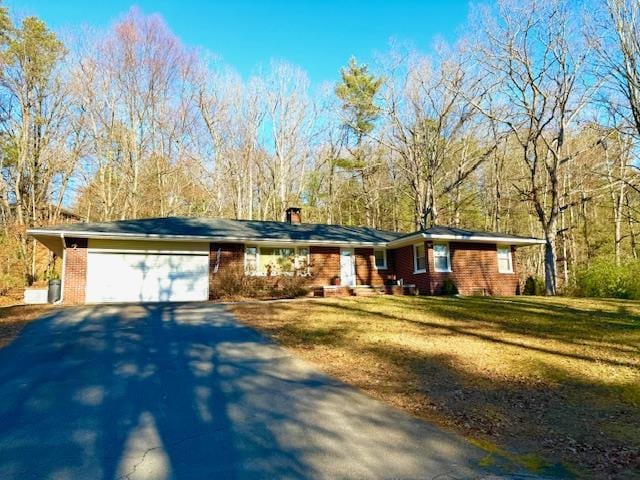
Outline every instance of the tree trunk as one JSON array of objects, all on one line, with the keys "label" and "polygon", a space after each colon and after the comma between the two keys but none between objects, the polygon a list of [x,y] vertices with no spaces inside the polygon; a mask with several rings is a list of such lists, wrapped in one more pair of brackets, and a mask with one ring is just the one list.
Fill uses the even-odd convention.
[{"label": "tree trunk", "polygon": [[557,291],[556,284],[556,259],[555,242],[556,238],[555,225],[550,228],[547,228],[545,232],[545,241],[546,239],[545,248],[544,262],[545,278],[545,294],[551,296],[556,295]]}]

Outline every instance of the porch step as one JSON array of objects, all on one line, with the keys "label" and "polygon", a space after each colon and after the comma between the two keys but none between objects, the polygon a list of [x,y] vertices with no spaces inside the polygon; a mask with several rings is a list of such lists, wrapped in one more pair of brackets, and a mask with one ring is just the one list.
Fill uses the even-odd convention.
[{"label": "porch step", "polygon": [[347,286],[323,286],[321,287],[316,287],[313,293],[315,297],[339,297],[350,296],[352,295],[351,288]]},{"label": "porch step", "polygon": [[352,295],[357,296],[374,296],[382,294],[381,287],[365,286],[357,286],[352,288]]},{"label": "porch step", "polygon": [[365,286],[358,286],[354,287],[344,286],[324,286],[320,287],[316,287],[313,292],[313,295],[317,297],[333,297],[356,296],[373,296],[385,293],[381,290],[381,287]]}]

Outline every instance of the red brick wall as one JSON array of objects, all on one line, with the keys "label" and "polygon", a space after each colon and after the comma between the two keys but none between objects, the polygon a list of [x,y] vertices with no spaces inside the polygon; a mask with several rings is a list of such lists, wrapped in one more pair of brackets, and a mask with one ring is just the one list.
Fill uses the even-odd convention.
[{"label": "red brick wall", "polygon": [[518,293],[518,287],[519,283],[516,269],[515,248],[512,249],[514,273],[508,274],[498,273],[496,244],[476,244],[451,242],[449,246],[452,268],[452,273],[433,272],[433,249],[431,244],[426,244],[427,262],[427,273],[414,274],[413,245],[405,246],[388,252],[388,256],[394,258],[395,276],[399,279],[403,279],[405,284],[415,284],[421,294],[428,294],[435,295],[440,294],[444,279],[451,278],[456,285],[460,294],[467,295],[477,294],[498,295],[514,295]]},{"label": "red brick wall", "polygon": [[310,246],[311,270],[313,278],[312,284],[318,286],[331,285],[332,281],[335,276],[340,276],[340,247],[330,247]]},{"label": "red brick wall", "polygon": [[431,294],[439,294],[445,278],[452,278],[460,294],[465,295],[481,294],[494,295],[514,295],[518,293],[519,282],[515,262],[515,248],[512,248],[513,266],[515,272],[508,274],[498,273],[497,256],[497,248],[495,244],[482,244],[460,243],[451,242],[449,246],[452,272],[448,273],[433,272],[433,250],[431,246],[428,250],[428,264]]},{"label": "red brick wall", "polygon": [[[236,271],[240,274],[244,272],[244,250],[245,246],[243,244],[221,243],[210,243],[209,250],[209,299],[214,299],[218,297],[216,293],[218,278],[226,272]],[[218,250],[220,250],[220,258],[217,272],[214,271],[218,258]]]},{"label": "red brick wall", "polygon": [[[243,272],[244,264],[244,245],[225,243],[210,243],[210,298],[216,298],[215,292],[216,288],[216,278],[223,270],[236,269]],[[340,247],[330,247],[310,246],[310,256],[312,279],[311,284],[315,286],[330,286],[334,277],[340,277]],[[357,284],[362,285],[382,285],[386,277],[391,274],[392,270],[380,271],[374,269],[373,249],[355,249]],[[218,248],[222,250],[218,274],[213,272],[215,266]],[[388,257],[388,267],[392,266],[392,260]],[[274,276],[274,281],[278,280]]]},{"label": "red brick wall", "polygon": [[65,268],[63,275],[64,288],[63,295],[63,303],[71,305],[74,304],[81,304],[85,302],[86,273],[87,271],[87,250],[88,240],[80,238],[65,238],[65,243],[67,247],[64,252],[65,258],[64,262]]},{"label": "red brick wall", "polygon": [[[375,270],[374,265],[373,248],[358,248],[354,250],[356,261],[357,285],[382,285],[387,278],[403,279],[405,284],[415,284],[421,294],[439,294],[444,278],[451,277],[462,295],[469,295],[483,292],[490,295],[513,295],[517,293],[519,283],[516,268],[515,248],[512,249],[514,274],[498,274],[496,244],[472,244],[451,242],[450,247],[452,273],[433,273],[433,249],[427,245],[427,273],[413,274],[413,246],[409,245],[396,249],[387,251],[387,271]],[[87,239],[66,238],[64,282],[64,304],[84,304],[85,298],[87,259]],[[209,298],[215,298],[217,276],[225,270],[236,269],[242,273],[244,265],[244,245],[227,243],[210,243]],[[330,285],[335,276],[340,276],[340,247],[310,247],[311,267],[313,276],[312,285],[317,286]],[[222,250],[218,274],[214,272],[218,248]]]},{"label": "red brick wall", "polygon": [[387,256],[393,258],[393,264],[395,267],[395,275],[398,280],[402,279],[405,284],[415,284],[421,294],[430,294],[429,287],[428,274],[424,273],[414,274],[413,245],[408,245],[389,251]]},{"label": "red brick wall", "polygon": [[374,248],[356,248],[354,251],[356,266],[356,285],[365,285],[380,286],[384,285],[386,279],[392,277],[392,263],[390,260],[389,255],[387,255],[387,269],[383,270],[376,270],[375,265]]}]

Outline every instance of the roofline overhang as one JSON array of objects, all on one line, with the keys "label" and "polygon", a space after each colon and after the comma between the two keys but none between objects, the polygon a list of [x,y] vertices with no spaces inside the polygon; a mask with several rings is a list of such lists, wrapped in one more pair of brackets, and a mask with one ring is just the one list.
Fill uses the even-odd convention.
[{"label": "roofline overhang", "polygon": [[416,242],[422,240],[442,241],[468,243],[501,244],[507,245],[522,246],[540,245],[546,243],[544,239],[521,237],[523,238],[515,237],[487,236],[467,235],[434,234],[420,232],[407,236],[388,242],[387,248],[395,248],[408,245]]},{"label": "roofline overhang", "polygon": [[308,240],[273,238],[264,238],[258,239],[246,237],[232,237],[156,234],[122,233],[111,233],[84,231],[61,230],[29,229],[27,233],[37,239],[40,237],[59,237],[63,235],[67,237],[80,238],[88,238],[119,240],[155,240],[193,242],[247,243],[252,244],[295,244],[313,246],[319,246],[370,247],[377,247],[386,248],[389,242],[385,241],[375,242],[368,242],[324,240]]},{"label": "roofline overhang", "polygon": [[390,241],[369,242],[324,240],[307,240],[272,238],[229,237],[209,236],[160,234],[128,233],[110,233],[90,231],[57,230],[39,229],[28,229],[27,233],[35,238],[44,237],[61,239],[65,237],[106,239],[117,240],[154,240],[196,242],[247,243],[259,245],[270,244],[294,244],[316,246],[363,247],[396,248],[424,240],[470,243],[499,244],[522,246],[540,245],[546,243],[544,239],[519,237],[484,236],[470,235],[434,234],[419,232]]}]

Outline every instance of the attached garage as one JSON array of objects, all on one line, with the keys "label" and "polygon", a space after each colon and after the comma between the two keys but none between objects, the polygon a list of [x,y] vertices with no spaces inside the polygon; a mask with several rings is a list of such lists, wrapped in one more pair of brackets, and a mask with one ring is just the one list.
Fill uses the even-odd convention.
[{"label": "attached garage", "polygon": [[209,243],[136,241],[89,239],[87,252],[86,303],[125,302],[202,301],[208,299]]}]

